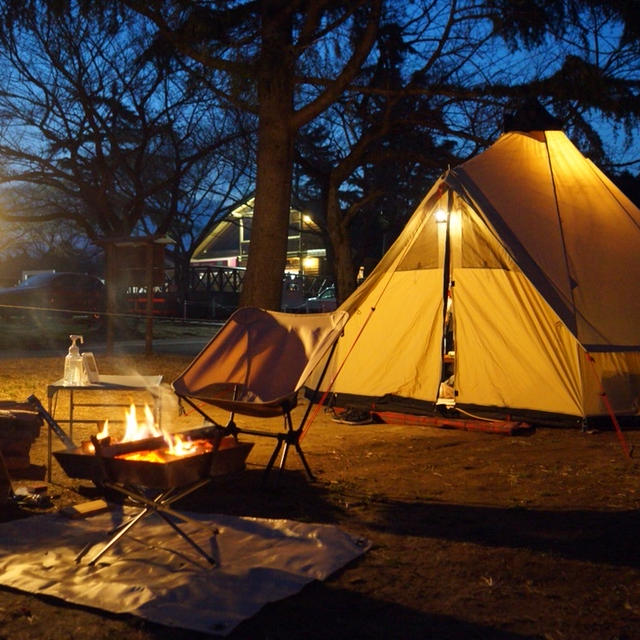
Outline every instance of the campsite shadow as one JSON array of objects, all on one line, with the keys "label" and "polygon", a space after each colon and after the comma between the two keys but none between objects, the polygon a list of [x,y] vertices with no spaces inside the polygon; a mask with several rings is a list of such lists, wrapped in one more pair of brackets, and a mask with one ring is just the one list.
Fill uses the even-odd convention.
[{"label": "campsite shadow", "polygon": [[270,604],[252,618],[242,623],[228,636],[229,640],[252,640],[259,637],[273,637],[266,630],[277,630],[275,637],[290,640],[322,640],[329,638],[336,640],[395,638],[415,638],[445,640],[458,640],[462,638],[490,638],[494,640],[528,640],[537,637],[510,632],[444,615],[428,613],[346,589],[336,589],[324,583],[312,583],[295,596],[295,604],[289,599]]},{"label": "campsite shadow", "polygon": [[29,517],[31,513],[20,508],[20,506],[13,502],[8,502],[6,503],[0,503],[0,522],[6,522]]},{"label": "campsite shadow", "polygon": [[[230,633],[224,636],[228,640],[254,640],[258,638],[271,638],[281,640],[378,640],[382,638],[419,638],[425,640],[454,640],[479,638],[497,640],[537,640],[540,635],[525,635],[469,622],[450,616],[430,614],[342,589],[333,589],[322,583],[317,582],[309,585],[296,595],[278,602],[270,603],[253,617],[241,623]],[[99,618],[92,608],[64,603],[53,597],[41,594],[37,598],[47,605],[68,613],[69,619],[73,621],[83,620],[81,611],[89,615],[90,625],[106,621],[106,628],[114,630],[119,621],[128,621],[134,637],[151,637],[157,640],[211,640],[224,637],[140,620],[135,616],[100,611]],[[88,637],[77,625],[73,630],[83,638]],[[21,593],[8,588],[2,589],[21,598]],[[121,630],[117,637],[125,636]],[[25,610],[23,605],[17,611]]]},{"label": "campsite shadow", "polygon": [[640,511],[541,510],[462,505],[395,501],[385,501],[379,508],[377,521],[372,527],[389,533],[442,539],[461,542],[470,542],[491,547],[504,547],[549,553],[567,558],[636,568],[640,566],[637,550],[637,533],[640,529]]},{"label": "campsite shadow", "polygon": [[630,567],[640,567],[640,559],[637,553],[637,533],[640,529],[640,511],[548,510],[484,506],[431,502],[411,502],[384,498],[368,500],[363,509],[348,509],[327,484],[309,481],[303,471],[287,470],[274,487],[277,473],[269,477],[269,483],[263,484],[263,469],[248,469],[241,473],[219,478],[179,502],[177,510],[269,518],[280,518],[343,525],[357,522],[359,530],[366,529],[393,534],[473,543],[490,547],[502,547],[548,553],[567,558]]},{"label": "campsite shadow", "polygon": [[[270,603],[254,616],[242,622],[229,634],[225,636],[229,640],[254,640],[258,638],[277,638],[281,640],[354,640],[378,640],[382,638],[420,638],[426,640],[459,640],[463,638],[490,638],[494,640],[535,640],[540,635],[525,635],[463,620],[452,616],[432,614],[349,590],[333,588],[324,583],[314,582],[292,597]],[[146,623],[147,629],[153,632],[153,638],[171,640],[190,640],[221,637]]]},{"label": "campsite shadow", "polygon": [[201,489],[180,501],[179,508],[204,513],[222,513],[238,516],[248,516],[270,518],[285,518],[297,520],[331,523],[337,522],[342,511],[338,504],[333,504],[327,491],[322,485],[309,481],[303,471],[293,470],[286,470],[280,478],[274,470],[264,482],[263,469],[248,469],[240,473],[217,478]]}]

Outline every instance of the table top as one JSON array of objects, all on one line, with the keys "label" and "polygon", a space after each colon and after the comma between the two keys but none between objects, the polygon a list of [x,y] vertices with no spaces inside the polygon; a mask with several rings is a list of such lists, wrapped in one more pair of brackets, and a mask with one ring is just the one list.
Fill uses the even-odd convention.
[{"label": "table top", "polygon": [[89,383],[82,385],[65,385],[63,377],[47,386],[47,393],[49,397],[53,396],[58,390],[82,390],[86,391],[123,390],[148,390],[152,393],[162,382],[162,375],[107,375],[99,374],[99,382]]}]

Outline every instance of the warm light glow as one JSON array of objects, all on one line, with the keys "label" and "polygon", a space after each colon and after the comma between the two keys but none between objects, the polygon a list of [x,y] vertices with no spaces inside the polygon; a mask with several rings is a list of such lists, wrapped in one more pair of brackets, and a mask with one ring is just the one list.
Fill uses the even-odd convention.
[{"label": "warm light glow", "polygon": [[308,270],[312,268],[317,267],[318,259],[316,258],[307,256],[303,260],[303,268],[307,270]]},{"label": "warm light glow", "polygon": [[118,459],[133,460],[157,463],[166,463],[166,458],[162,455],[162,451],[158,450],[145,450],[145,451],[126,453],[128,454],[121,454],[114,457]]},{"label": "warm light glow", "polygon": [[437,223],[443,223],[447,221],[447,214],[446,210],[440,208],[436,210],[435,215],[435,219]]},{"label": "warm light glow", "polygon": [[313,221],[312,217],[307,214],[302,215],[302,219],[303,223],[308,224],[312,223]]}]

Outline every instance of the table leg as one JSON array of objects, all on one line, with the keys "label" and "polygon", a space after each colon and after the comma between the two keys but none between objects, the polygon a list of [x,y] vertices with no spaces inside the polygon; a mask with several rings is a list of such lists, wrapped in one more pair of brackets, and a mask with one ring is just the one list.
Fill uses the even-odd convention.
[{"label": "table leg", "polygon": [[47,444],[47,479],[48,483],[51,483],[52,477],[52,468],[51,470],[52,462],[52,438],[51,427],[47,426],[48,437]]},{"label": "table leg", "polygon": [[[47,431],[48,435],[47,444],[47,481],[51,484],[52,476],[52,431],[51,427],[47,424]],[[48,397],[48,410],[49,414],[53,416],[52,410],[53,406],[53,402],[54,396],[58,393],[56,392]]]},{"label": "table leg", "polygon": [[158,391],[149,390],[149,392],[153,399],[153,410],[155,423],[160,427],[162,426],[161,415],[162,402],[160,392],[158,388]]},{"label": "table leg", "polygon": [[69,391],[69,436],[72,441],[73,439],[73,424],[74,402],[74,390],[71,388]]}]

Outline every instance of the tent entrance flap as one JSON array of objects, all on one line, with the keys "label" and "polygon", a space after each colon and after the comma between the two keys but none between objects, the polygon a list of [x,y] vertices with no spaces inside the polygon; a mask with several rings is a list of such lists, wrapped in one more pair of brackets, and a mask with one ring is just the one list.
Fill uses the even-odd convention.
[{"label": "tent entrance flap", "polygon": [[[455,216],[453,211],[456,199],[453,192],[450,188],[447,192],[446,226],[444,242],[442,281],[442,341],[440,369],[441,373],[435,406],[450,408],[454,408],[456,403],[455,376],[455,328],[454,289],[455,283],[452,274],[452,221],[455,222]],[[453,235],[455,239],[455,228]]]},{"label": "tent entrance flap", "polygon": [[[310,479],[314,478],[300,446],[300,437],[309,411],[308,407],[297,427],[293,423],[292,412],[298,404],[298,392],[312,373],[325,362],[327,354],[332,353],[348,317],[348,313],[339,310],[331,313],[301,315],[268,311],[256,308],[248,307],[237,310],[203,350],[173,383],[173,390],[206,419],[217,425],[215,420],[202,408],[202,404],[218,407],[231,412],[226,425],[220,425],[226,433],[237,438],[239,434],[268,437],[277,440],[264,474],[265,479],[273,467],[280,453],[280,475],[285,467],[288,451],[291,446],[296,450]],[[282,431],[239,426],[236,421],[237,414],[265,419],[282,416],[284,423]]]},{"label": "tent entrance flap", "polygon": [[456,356],[455,337],[455,320],[452,289],[454,284],[452,282],[447,291],[447,296],[445,306],[445,313],[442,346],[442,351],[441,378],[436,406],[451,408],[455,407],[455,400],[456,396],[455,385],[455,360]]}]

